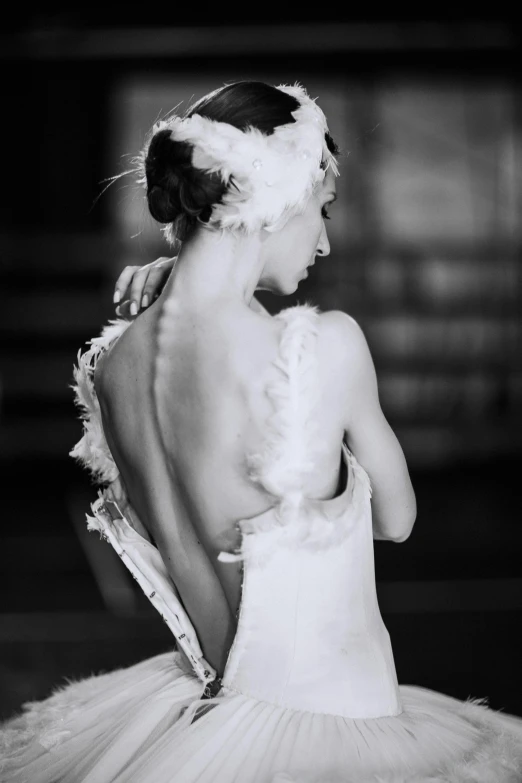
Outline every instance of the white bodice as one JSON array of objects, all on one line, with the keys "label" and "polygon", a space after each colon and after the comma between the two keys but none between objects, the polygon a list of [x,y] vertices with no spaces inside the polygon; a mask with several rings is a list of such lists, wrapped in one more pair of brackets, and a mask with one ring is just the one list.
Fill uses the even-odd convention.
[{"label": "white bodice", "polygon": [[[380,614],[375,587],[370,499],[364,472],[343,443],[349,479],[343,493],[331,501],[316,502],[305,512],[326,528],[343,529],[343,536],[330,538],[329,545],[281,545],[281,528],[277,526],[245,536],[243,545],[244,575],[238,627],[223,678],[223,687],[275,704],[299,710],[361,718],[400,714],[401,706],[390,639]],[[274,515],[272,509],[263,516],[263,522],[269,525]],[[295,524],[304,521],[304,514]]]},{"label": "white bodice", "polygon": [[[266,391],[274,403],[274,414],[267,423],[267,438],[262,452],[249,456],[250,476],[279,498],[277,505],[260,515],[237,521],[242,532],[241,547],[235,553],[220,552],[220,561],[243,560],[243,583],[237,630],[222,679],[222,689],[293,709],[358,718],[368,718],[400,714],[402,709],[390,640],[378,607],[375,584],[370,479],[344,442],[341,447],[347,476],[342,493],[329,501],[307,498],[306,485],[322,447],[312,413],[317,400],[316,341],[319,312],[311,305],[296,305],[277,314],[284,324],[276,365],[281,371],[279,380]],[[108,485],[92,508],[94,517],[88,517],[90,529],[97,529],[109,540],[168,624],[202,682],[211,683],[216,673],[204,658],[193,627],[156,548],[142,538],[132,526],[133,513],[103,435],[100,413],[91,378],[99,352],[109,347],[128,324],[122,321],[112,324],[80,359],[75,374],[77,402],[84,408],[84,436],[71,453]]]}]

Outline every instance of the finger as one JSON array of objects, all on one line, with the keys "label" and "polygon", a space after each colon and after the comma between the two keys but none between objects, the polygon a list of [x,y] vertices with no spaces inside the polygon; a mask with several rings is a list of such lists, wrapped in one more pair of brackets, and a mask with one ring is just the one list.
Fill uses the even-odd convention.
[{"label": "finger", "polygon": [[129,265],[124,268],[117,280],[115,286],[115,290],[113,300],[116,303],[121,302],[126,296],[130,285],[135,274],[140,267],[133,265]]},{"label": "finger", "polygon": [[137,315],[137,314],[141,307],[144,290],[150,272],[150,268],[148,265],[139,269],[135,272],[130,285],[130,311],[131,315]]},{"label": "finger", "polygon": [[174,266],[177,260],[177,256],[172,257],[160,257],[154,262],[150,265],[154,270],[161,270],[162,274],[169,275]]},{"label": "finger", "polygon": [[150,269],[146,282],[143,288],[141,305],[144,309],[159,296],[170,274],[172,266],[156,266]]},{"label": "finger", "polygon": [[126,318],[131,318],[130,309],[130,300],[127,299],[116,307],[116,313],[119,317]]}]

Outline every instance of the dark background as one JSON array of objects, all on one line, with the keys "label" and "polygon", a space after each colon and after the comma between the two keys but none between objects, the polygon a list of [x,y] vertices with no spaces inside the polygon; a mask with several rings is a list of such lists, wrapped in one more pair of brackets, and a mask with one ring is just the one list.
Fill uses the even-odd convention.
[{"label": "dark background", "polygon": [[0,449],[2,516],[0,639],[0,718],[11,714],[24,700],[44,697],[57,682],[125,665],[173,647],[174,640],[108,546],[86,532],[85,515],[97,489],[67,455],[82,433],[69,388],[76,352],[113,315],[112,290],[119,271],[128,263],[145,263],[168,251],[144,207],[142,190],[126,177],[101,194],[105,179],[123,171],[157,115],[231,80],[257,77],[276,84],[300,80],[324,109],[343,153],[338,202],[331,212],[332,253],[328,263],[317,265],[294,297],[283,300],[263,293],[260,298],[273,313],[295,301],[313,300],[323,309],[344,309],[360,322],[376,363],[382,407],[404,449],[417,497],[418,515],[412,537],[400,546],[378,541],[375,547],[380,607],[393,641],[399,681],[434,688],[459,697],[489,697],[491,706],[522,715],[519,629],[522,609],[520,475],[522,465],[521,230],[522,99],[519,71],[521,31],[513,16],[397,16],[326,11],[234,10],[234,18],[217,11],[146,8],[98,11],[48,8],[44,13],[13,9],[0,37],[0,56],[3,73],[3,186],[0,190]]}]

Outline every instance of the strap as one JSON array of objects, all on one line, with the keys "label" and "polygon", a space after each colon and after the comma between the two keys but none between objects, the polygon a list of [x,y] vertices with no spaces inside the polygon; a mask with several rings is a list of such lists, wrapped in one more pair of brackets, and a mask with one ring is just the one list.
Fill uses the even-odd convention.
[{"label": "strap", "polygon": [[284,309],[275,317],[284,322],[277,357],[273,363],[280,372],[279,377],[265,389],[274,409],[266,423],[267,436],[259,452],[247,454],[249,477],[279,498],[278,515],[280,519],[295,512],[303,499],[308,479],[315,469],[316,461],[314,457],[319,443],[316,407],[320,389],[317,368],[317,355],[316,351],[319,320],[319,310],[317,306],[303,304]]},{"label": "strap", "polygon": [[[273,411],[266,421],[266,437],[259,451],[247,455],[249,477],[279,499],[273,507],[279,530],[300,519],[309,477],[315,470],[321,444],[316,413],[320,388],[317,367],[317,340],[319,321],[319,308],[305,303],[284,309],[276,317],[284,322],[277,356],[273,363],[280,372],[278,378],[265,389],[273,405]],[[235,562],[247,558],[249,533],[273,529],[275,517],[262,514],[237,522],[243,535],[239,546],[232,552],[222,551],[217,555],[220,562]],[[258,562],[270,556],[274,543],[269,541],[267,551],[260,545],[254,556]],[[304,530],[305,525],[301,524],[297,528]]]}]

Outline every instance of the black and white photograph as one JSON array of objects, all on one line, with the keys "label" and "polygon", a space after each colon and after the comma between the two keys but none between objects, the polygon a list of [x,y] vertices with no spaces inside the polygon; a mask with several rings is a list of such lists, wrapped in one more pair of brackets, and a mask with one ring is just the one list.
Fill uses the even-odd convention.
[{"label": "black and white photograph", "polygon": [[522,26],[514,13],[434,9],[320,8],[45,5],[39,8],[13,5],[0,32],[3,98],[0,228],[0,469],[2,488],[0,647],[0,783],[522,783],[522,510]]}]

